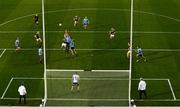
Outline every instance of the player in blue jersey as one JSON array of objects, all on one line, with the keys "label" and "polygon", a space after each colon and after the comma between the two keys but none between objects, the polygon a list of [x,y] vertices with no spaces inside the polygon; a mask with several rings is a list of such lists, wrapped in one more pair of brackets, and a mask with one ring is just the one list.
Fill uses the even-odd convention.
[{"label": "player in blue jersey", "polygon": [[83,23],[84,29],[87,29],[87,27],[89,23],[89,21],[87,17],[86,16],[83,20]]},{"label": "player in blue jersey", "polygon": [[69,46],[71,42],[71,38],[67,30],[65,30],[64,38],[66,45],[66,52],[70,51],[69,50]]},{"label": "player in blue jersey", "polygon": [[141,48],[139,47],[141,46],[137,46],[137,61],[135,62],[139,62],[140,60],[144,60],[142,61],[146,62],[146,57],[143,56],[143,52]]},{"label": "player in blue jersey", "polygon": [[19,37],[17,37],[17,39],[15,41],[15,49],[16,47],[15,51],[18,52],[19,52],[21,48],[20,49],[20,44]]},{"label": "player in blue jersey", "polygon": [[74,40],[72,39],[70,43],[70,50],[72,55],[76,55],[77,54],[75,48]]}]

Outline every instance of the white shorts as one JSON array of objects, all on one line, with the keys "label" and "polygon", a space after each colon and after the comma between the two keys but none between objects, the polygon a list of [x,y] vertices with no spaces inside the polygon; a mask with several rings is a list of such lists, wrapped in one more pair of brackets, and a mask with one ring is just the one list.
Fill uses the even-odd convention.
[{"label": "white shorts", "polygon": [[39,38],[35,40],[38,42],[42,42],[41,38]]},{"label": "white shorts", "polygon": [[61,45],[62,48],[66,48],[67,44],[63,42]]},{"label": "white shorts", "polygon": [[114,34],[110,34],[110,38],[114,38],[115,35]]},{"label": "white shorts", "polygon": [[79,21],[74,21],[74,24],[77,24],[78,22]]}]

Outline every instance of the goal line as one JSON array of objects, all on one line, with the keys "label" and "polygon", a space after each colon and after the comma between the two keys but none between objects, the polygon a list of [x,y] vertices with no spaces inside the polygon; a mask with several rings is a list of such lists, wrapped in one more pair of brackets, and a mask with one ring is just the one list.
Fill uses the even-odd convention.
[{"label": "goal line", "polygon": [[74,72],[89,72],[87,71],[92,72],[111,72],[109,73],[118,72],[127,72],[128,74],[129,70],[82,70],[68,69],[46,69],[48,73],[49,72],[61,72],[65,71]]}]

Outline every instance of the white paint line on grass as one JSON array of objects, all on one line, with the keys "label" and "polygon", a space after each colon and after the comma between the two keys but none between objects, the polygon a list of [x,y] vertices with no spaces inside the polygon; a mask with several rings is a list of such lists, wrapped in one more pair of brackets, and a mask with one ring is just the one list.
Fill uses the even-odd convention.
[{"label": "white paint line on grass", "polygon": [[[91,100],[85,99],[69,99],[69,100],[66,98],[47,98],[47,100],[52,101],[79,101],[77,100],[82,101],[94,101],[92,100],[97,101],[127,101],[130,99],[89,99]],[[180,99],[175,99],[177,100],[171,99],[134,99],[135,101],[139,101],[142,102],[140,101],[145,102],[145,101],[152,102],[152,101],[159,102],[179,102],[180,100]],[[42,98],[27,98],[27,100],[42,100]],[[5,98],[7,97],[3,98],[3,99],[12,100],[17,100],[20,98]]]},{"label": "white paint line on grass", "polygon": [[170,81],[170,79],[168,79],[168,81],[172,94],[172,95],[174,99],[175,101],[176,99],[176,97],[174,91],[172,87],[172,85]]},{"label": "white paint line on grass", "polygon": [[131,78],[132,66],[132,57],[133,53],[132,55],[133,51],[132,52],[133,48],[132,50],[133,44],[133,17],[134,13],[133,15],[134,11],[133,12],[134,8],[134,2],[135,1],[131,0],[131,10],[130,14],[131,12],[130,21],[130,42],[129,40],[130,45],[130,49],[131,53],[130,51],[129,65],[129,86],[128,95],[129,103],[129,107],[131,107],[131,80],[132,76]]},{"label": "white paint line on grass", "polygon": [[[105,77],[107,78],[81,78],[81,80],[129,80],[128,78],[109,78]],[[13,77],[14,80],[17,80],[15,79],[20,80],[24,80],[22,79],[27,80],[40,80],[45,78],[41,78],[27,77]],[[144,80],[146,80],[149,81],[147,80],[152,81],[168,81],[168,78],[144,78]],[[46,79],[53,80],[53,79],[56,80],[60,80],[73,79],[71,78],[48,78]],[[137,80],[137,81],[141,79],[135,78],[130,80],[133,80]]]},{"label": "white paint line on grass", "polygon": [[[127,51],[127,49],[117,49],[119,48],[113,49],[99,49],[101,48],[97,49],[93,49],[89,48],[90,49],[86,48],[80,48],[75,50],[84,51]],[[156,48],[152,49],[145,49],[144,47],[143,51],[152,52],[180,52],[180,49],[154,49]],[[51,48],[46,48],[46,51],[62,51],[64,50],[59,48],[55,48],[49,49]],[[29,48],[25,48],[20,50],[29,51],[35,51],[38,49]],[[7,48],[6,51],[13,51],[16,49],[12,48]],[[0,50],[5,50],[1,48],[0,48]],[[137,49],[132,49],[135,50]]]},{"label": "white paint line on grass", "polygon": [[126,101],[129,99],[77,99],[63,98],[48,98],[48,100],[57,101]]},{"label": "white paint line on grass", "polygon": [[125,72],[129,73],[130,70],[92,70],[89,72],[107,72],[111,73],[116,72]]},{"label": "white paint line on grass", "polygon": [[[60,71],[64,72],[62,71],[76,72],[87,72],[89,71],[84,70],[80,70],[66,69],[47,69],[48,72],[62,72]],[[129,72],[129,70],[90,70],[89,72],[111,72],[109,73],[116,72]]]},{"label": "white paint line on grass", "polygon": [[1,54],[0,53],[0,58],[3,56],[6,50],[5,48]]},{"label": "white paint line on grass", "polygon": [[60,72],[64,71],[75,72],[84,72],[84,70],[79,70],[67,69],[46,69],[47,72]]},{"label": "white paint line on grass", "polygon": [[[180,34],[180,32],[170,32],[156,31],[133,31],[133,34],[176,34]],[[109,33],[109,31],[69,31],[67,32],[74,33]],[[35,33],[38,31],[0,31],[0,33]],[[64,33],[64,31],[44,31],[47,33]],[[129,31],[115,31],[118,33],[128,34],[131,32]],[[142,35],[145,36],[157,36],[155,35]],[[165,36],[169,36],[167,35],[162,35]],[[83,36],[85,36],[84,34]],[[137,35],[139,36],[141,35]],[[180,35],[176,35],[178,36]]]},{"label": "white paint line on grass", "polygon": [[2,96],[1,95],[1,99],[3,99],[7,91],[13,80],[13,79],[12,77],[8,84]]},{"label": "white paint line on grass", "polygon": [[[25,98],[28,100],[42,100],[42,98]],[[20,98],[5,98],[7,97],[3,98],[3,99],[10,100],[18,100]]]}]

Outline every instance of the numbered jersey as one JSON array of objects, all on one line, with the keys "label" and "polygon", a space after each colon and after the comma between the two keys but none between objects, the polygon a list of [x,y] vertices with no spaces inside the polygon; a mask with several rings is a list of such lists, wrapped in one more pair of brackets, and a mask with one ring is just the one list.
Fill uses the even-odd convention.
[{"label": "numbered jersey", "polygon": [[73,83],[78,83],[80,78],[79,79],[79,75],[75,74],[72,76],[72,79]]}]

